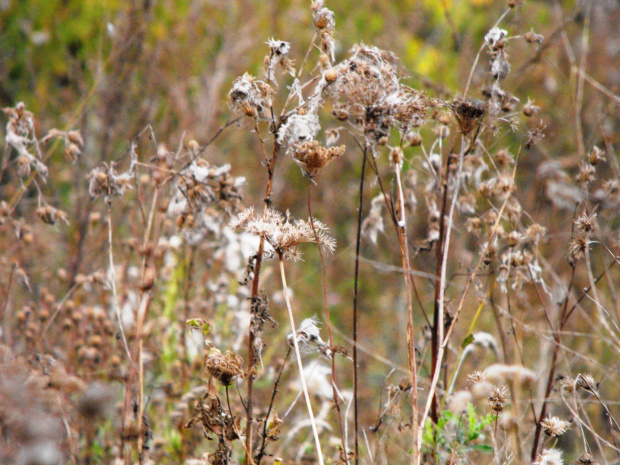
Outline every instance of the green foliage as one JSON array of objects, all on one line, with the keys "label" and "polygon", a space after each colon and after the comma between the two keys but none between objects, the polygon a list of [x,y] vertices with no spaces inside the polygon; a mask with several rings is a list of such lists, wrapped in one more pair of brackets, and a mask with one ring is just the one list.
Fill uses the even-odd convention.
[{"label": "green foliage", "polygon": [[448,410],[444,410],[438,419],[437,424],[433,424],[429,419],[425,425],[423,436],[423,446],[429,451],[442,451],[448,454],[453,452],[460,453],[465,453],[475,451],[488,452],[492,452],[492,446],[485,443],[486,437],[484,433],[485,428],[493,422],[495,417],[491,414],[485,416],[481,416],[476,413],[474,406],[470,403],[465,411],[456,414]]}]

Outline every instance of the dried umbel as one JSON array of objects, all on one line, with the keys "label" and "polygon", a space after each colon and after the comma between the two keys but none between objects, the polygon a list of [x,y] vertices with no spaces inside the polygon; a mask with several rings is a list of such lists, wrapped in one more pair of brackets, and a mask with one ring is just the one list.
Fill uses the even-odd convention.
[{"label": "dried umbel", "polygon": [[208,355],[205,364],[205,370],[208,374],[216,379],[224,386],[228,386],[232,384],[236,377],[243,374],[242,365],[243,361],[240,356],[230,351],[223,355],[218,349],[212,349]]},{"label": "dried umbel", "polygon": [[355,45],[351,51],[351,57],[338,65],[334,81],[329,90],[337,101],[333,111],[337,118],[350,121],[364,134],[367,143],[373,146],[387,136],[391,127],[397,125],[403,135],[413,127],[419,126],[425,118],[430,103],[422,94],[400,83],[396,57],[391,53],[377,48],[364,45]]},{"label": "dried umbel", "polygon": [[300,251],[295,247],[303,243],[316,242],[315,231],[318,238],[318,243],[325,249],[333,253],[336,246],[335,240],[327,234],[328,227],[317,219],[301,220],[291,220],[287,213],[286,217],[276,210],[271,208],[266,209],[262,215],[254,215],[254,210],[250,208],[239,214],[231,223],[232,228],[239,228],[249,233],[264,238],[274,250],[284,258],[295,261],[301,258]]},{"label": "dried umbel", "polygon": [[541,426],[543,427],[543,431],[549,436],[557,437],[561,436],[569,430],[571,425],[570,422],[563,420],[556,416],[550,415],[541,422]]},{"label": "dried umbel", "polygon": [[291,147],[290,153],[291,157],[295,160],[302,170],[303,175],[311,179],[318,175],[321,168],[329,164],[333,159],[341,156],[345,153],[346,149],[344,145],[328,148],[321,146],[317,141],[309,141],[296,144]]}]

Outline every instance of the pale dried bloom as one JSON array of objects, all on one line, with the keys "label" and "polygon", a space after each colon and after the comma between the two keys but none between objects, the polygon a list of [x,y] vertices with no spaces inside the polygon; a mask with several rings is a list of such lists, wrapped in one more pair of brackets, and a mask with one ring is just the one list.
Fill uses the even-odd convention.
[{"label": "pale dried bloom", "polygon": [[364,220],[361,227],[361,234],[369,238],[374,245],[376,245],[379,233],[385,233],[384,221],[382,215],[382,210],[385,202],[382,193],[371,200],[371,207],[368,215]]},{"label": "pale dried bloom", "polygon": [[588,155],[588,162],[592,165],[594,166],[602,162],[605,162],[606,160],[605,156],[605,152],[596,146],[594,146],[592,150]]},{"label": "pale dried bloom", "polygon": [[543,449],[542,453],[538,455],[538,457],[534,465],[564,465],[562,457],[562,451],[553,448],[551,449]]},{"label": "pale dried bloom", "polygon": [[596,390],[597,384],[594,379],[592,375],[588,374],[579,374],[576,379],[575,383],[575,387],[582,389],[589,392],[593,392]]},{"label": "pale dried bloom", "polygon": [[45,181],[48,175],[48,169],[42,160],[42,156],[35,133],[34,124],[34,117],[32,113],[26,110],[23,102],[19,102],[15,107],[7,107],[2,110],[9,118],[6,128],[6,134],[5,138],[7,145],[14,149],[18,155],[17,161],[18,169],[18,176],[25,177],[30,175],[32,169]]},{"label": "pale dried bloom", "polygon": [[229,105],[232,111],[237,113],[241,112],[248,116],[258,118],[268,118],[267,110],[271,105],[274,92],[272,88],[267,84],[261,81],[257,81],[256,78],[245,72],[243,76],[239,77],[233,82],[233,86],[228,95],[229,99]]},{"label": "pale dried bloom", "polygon": [[108,165],[105,161],[102,165],[92,170],[87,177],[89,180],[89,193],[93,198],[103,196],[106,202],[112,196],[122,197],[127,189],[131,187],[131,182],[134,178],[133,168],[122,174],[117,174],[114,168],[114,161]]},{"label": "pale dried bloom", "polygon": [[[332,353],[327,343],[321,338],[320,331],[318,327],[318,322],[313,318],[307,318],[302,321],[296,332],[296,338],[300,352],[305,354],[320,353],[328,357],[331,357]],[[293,345],[293,335],[288,333],[287,340],[291,348]]]},{"label": "pale dried bloom", "polygon": [[541,109],[539,106],[535,105],[533,101],[532,100],[528,98],[528,100],[526,104],[525,104],[523,108],[523,112],[525,116],[530,117],[535,115],[539,113]]},{"label": "pale dried bloom", "polygon": [[56,129],[51,129],[45,137],[40,142],[45,143],[52,139],[59,138],[63,140],[65,147],[65,156],[67,160],[73,163],[82,155],[82,150],[84,146],[84,141],[79,131],[75,130],[67,131],[63,131]]},{"label": "pale dried bloom", "polygon": [[265,74],[267,81],[273,82],[277,86],[277,82],[275,78],[275,69],[278,65],[286,72],[293,76],[295,75],[295,72],[292,61],[288,57],[291,47],[290,43],[280,40],[270,39],[267,43],[270,50],[269,54],[265,58]]},{"label": "pale dried bloom", "polygon": [[243,361],[240,356],[228,350],[224,355],[217,349],[212,349],[212,350],[207,357],[205,364],[205,369],[208,374],[218,380],[223,386],[227,386],[231,385],[235,378],[243,374],[242,365]]},{"label": "pale dried bloom", "polygon": [[311,221],[313,222],[319,244],[325,249],[333,253],[336,246],[335,240],[327,234],[328,229],[326,225],[318,220],[291,220],[288,214],[284,216],[275,209],[269,208],[260,215],[254,215],[252,210],[240,213],[231,223],[233,227],[242,229],[247,232],[263,238],[285,259],[296,260],[300,259],[300,253],[295,247],[303,243],[316,242],[315,236]]},{"label": "pale dried bloom", "polygon": [[556,416],[550,415],[541,422],[541,426],[543,427],[543,431],[549,436],[557,437],[561,436],[569,430],[571,426],[570,422],[563,420]]},{"label": "pale dried bloom", "polygon": [[492,49],[497,48],[500,43],[508,34],[506,30],[498,28],[499,27],[494,27],[485,35],[484,39],[488,46]]},{"label": "pale dried bloom", "polygon": [[485,380],[486,378],[486,370],[481,372],[477,370],[467,375],[467,378],[471,384],[476,384]]},{"label": "pale dried bloom", "polygon": [[55,225],[59,220],[63,222],[68,225],[69,223],[66,212],[55,208],[49,205],[45,204],[44,206],[39,207],[36,211],[37,216],[46,224]]},{"label": "pale dried bloom", "polygon": [[575,220],[574,222],[577,231],[584,233],[589,233],[593,231],[595,227],[595,219],[597,215],[596,213],[589,217],[587,213],[584,213]]},{"label": "pale dried bloom", "polygon": [[303,175],[311,179],[318,175],[320,169],[327,165],[334,159],[344,154],[346,150],[345,145],[327,148],[322,146],[316,141],[300,142],[292,146],[290,152],[291,157],[295,160],[302,170]]},{"label": "pale dried bloom", "polygon": [[569,246],[569,262],[572,264],[581,259],[585,256],[585,252],[588,246],[588,240],[584,237],[575,237],[570,240]]},{"label": "pale dried bloom", "polygon": [[594,166],[587,161],[582,161],[579,166],[579,172],[576,179],[581,187],[587,187],[591,182],[595,180],[595,176],[596,170]]},{"label": "pale dried bloom", "polygon": [[560,388],[563,393],[570,394],[574,392],[575,386],[575,379],[568,377],[562,377],[560,381]]},{"label": "pale dried bloom", "polygon": [[399,75],[396,58],[392,53],[362,44],[353,47],[349,59],[338,65],[334,80],[329,90],[334,95],[336,102],[333,112],[338,119],[347,120],[360,130],[370,146],[374,146],[389,135],[389,129],[397,125],[402,134],[406,134],[413,127],[419,126],[424,119],[430,102],[420,93],[399,83]]},{"label": "pale dried bloom", "polygon": [[525,34],[524,37],[527,42],[533,44],[542,44],[544,40],[544,36],[540,34],[536,34],[534,30],[531,30]]},{"label": "pale dried bloom", "polygon": [[312,141],[320,129],[320,125],[318,116],[318,112],[320,105],[320,95],[314,95],[309,101],[307,105],[307,109],[303,107],[298,109],[297,112],[289,116],[283,124],[279,127],[277,138],[278,143],[282,145],[287,144],[290,146],[303,142]]},{"label": "pale dried bloom", "polygon": [[504,405],[509,401],[509,391],[506,385],[500,387],[494,386],[491,393],[488,398],[489,406],[490,404],[491,409],[497,413],[501,413],[504,409]]}]

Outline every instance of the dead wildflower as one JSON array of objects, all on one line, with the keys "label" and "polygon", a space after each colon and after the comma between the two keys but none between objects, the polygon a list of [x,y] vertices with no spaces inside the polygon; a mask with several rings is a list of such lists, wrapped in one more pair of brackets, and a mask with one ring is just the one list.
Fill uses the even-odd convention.
[{"label": "dead wildflower", "polygon": [[42,156],[38,141],[36,137],[34,123],[34,117],[33,113],[26,110],[24,102],[20,102],[14,107],[7,107],[2,110],[9,118],[6,128],[6,133],[5,140],[8,146],[17,152],[18,173],[20,177],[25,177],[30,175],[32,168],[36,172],[43,181],[47,180],[49,170],[42,160]]},{"label": "dead wildflower", "polygon": [[266,432],[266,439],[271,441],[275,441],[279,440],[281,433],[281,428],[283,421],[276,412],[274,417],[270,423]]},{"label": "dead wildflower", "polygon": [[355,45],[351,51],[351,57],[338,66],[341,71],[329,91],[336,101],[334,112],[339,119],[347,119],[363,134],[368,145],[373,147],[389,135],[390,127],[397,126],[403,135],[413,127],[417,127],[425,119],[430,103],[422,94],[400,83],[396,57],[391,53],[377,48],[364,45]]},{"label": "dead wildflower", "polygon": [[594,166],[587,161],[582,161],[579,166],[579,172],[576,178],[579,184],[582,188],[586,188],[591,182],[595,180],[595,176],[596,170]]},{"label": "dead wildflower", "polygon": [[586,212],[577,218],[574,222],[577,231],[584,233],[591,233],[595,228],[595,221],[597,214],[595,213],[590,217]]},{"label": "dead wildflower", "polygon": [[229,99],[229,105],[232,111],[237,113],[241,112],[248,116],[263,119],[268,119],[267,110],[271,105],[274,92],[272,88],[267,84],[261,81],[257,81],[256,78],[245,72],[243,76],[239,77],[233,82],[233,86],[228,95]]},{"label": "dead wildflower", "polygon": [[238,375],[239,376],[243,374],[242,365],[243,361],[240,356],[228,350],[224,355],[217,349],[213,348],[207,356],[205,364],[205,369],[208,374],[216,379],[224,386],[230,386]]},{"label": "dead wildflower", "polygon": [[543,449],[542,453],[538,455],[537,459],[534,463],[534,465],[564,465],[562,457],[562,450],[551,448],[553,449]]},{"label": "dead wildflower", "polygon": [[347,148],[343,145],[336,147],[327,148],[322,146],[316,141],[309,141],[296,144],[291,147],[290,155],[297,163],[300,167],[304,176],[311,179],[317,176],[321,168],[329,164],[333,159],[343,155]]},{"label": "dead wildflower", "polygon": [[585,255],[586,248],[588,247],[588,241],[586,237],[574,237],[570,240],[569,247],[569,264],[574,265],[578,260],[582,259]]},{"label": "dead wildflower", "polygon": [[571,394],[574,392],[575,388],[575,379],[567,376],[565,376],[560,379],[560,388],[563,393],[567,394]]},{"label": "dead wildflower", "polygon": [[544,36],[540,34],[538,34],[532,29],[524,35],[525,40],[529,43],[532,44],[536,44],[541,45],[544,41]]},{"label": "dead wildflower", "polygon": [[[283,258],[291,260],[300,260],[300,252],[295,247],[303,243],[316,242],[315,235],[310,220],[291,220],[288,214],[284,216],[275,209],[268,208],[259,216],[253,214],[253,210],[249,209],[242,212],[231,223],[232,228],[239,228],[251,234],[264,238]],[[318,220],[313,220],[319,244],[332,253],[335,249],[337,242],[327,234],[328,227]]]},{"label": "dead wildflower", "polygon": [[509,391],[506,385],[500,387],[494,386],[491,393],[488,398],[489,405],[493,411],[499,414],[504,410],[504,406],[509,400]]},{"label": "dead wildflower", "polygon": [[539,113],[541,109],[540,108],[539,106],[535,105],[533,101],[532,100],[528,98],[528,102],[524,105],[523,110],[523,114],[528,117],[531,117]]},{"label": "dead wildflower", "polygon": [[68,225],[69,223],[68,218],[66,212],[55,208],[46,204],[36,209],[37,216],[45,223],[51,225],[55,225],[59,220],[63,222]]},{"label": "dead wildflower", "polygon": [[541,124],[527,131],[525,139],[524,146],[525,150],[530,150],[532,146],[544,137],[544,130],[546,127]]},{"label": "dead wildflower", "polygon": [[414,147],[421,145],[422,141],[422,137],[418,131],[410,131],[406,133],[404,138],[406,142],[407,146]]},{"label": "dead wildflower", "polygon": [[288,73],[292,76],[296,75],[293,66],[293,62],[288,57],[291,47],[290,43],[280,40],[270,39],[267,43],[270,50],[269,54],[265,58],[265,74],[267,81],[274,83],[277,88],[278,85],[275,76],[275,70],[276,66],[280,66],[284,72]]},{"label": "dead wildflower", "polygon": [[79,130],[63,131],[56,129],[51,129],[46,136],[41,139],[41,143],[46,143],[53,139],[59,139],[63,140],[65,147],[64,153],[66,158],[69,162],[73,163],[81,156],[84,145],[84,141]]},{"label": "dead wildflower", "polygon": [[472,384],[476,384],[485,380],[486,378],[486,370],[481,372],[477,370],[467,375],[467,377],[468,381]]},{"label": "dead wildflower", "polygon": [[[321,337],[319,328],[316,320],[312,318],[307,318],[302,321],[296,332],[296,338],[300,353],[306,354],[319,353],[329,358],[332,358],[332,351],[328,344]],[[288,334],[287,339],[290,346],[293,347],[293,334]]]},{"label": "dead wildflower", "polygon": [[575,387],[583,390],[589,392],[596,392],[597,384],[594,379],[592,375],[588,374],[579,374],[576,379],[575,383]]},{"label": "dead wildflower", "polygon": [[340,136],[340,130],[343,128],[332,128],[334,129],[329,129],[325,131],[325,143],[326,147],[330,147],[332,146],[339,140]]},{"label": "dead wildflower", "polygon": [[484,102],[479,100],[471,99],[464,100],[460,99],[456,99],[449,105],[456,118],[462,133],[466,135],[478,127],[479,124],[484,115]]},{"label": "dead wildflower", "polygon": [[596,166],[598,164],[602,162],[606,162],[605,153],[605,152],[596,146],[594,146],[592,150],[588,155],[588,161],[592,166]]},{"label": "dead wildflower", "polygon": [[542,421],[541,420],[541,425],[546,435],[550,436],[557,437],[561,436],[569,430],[571,425],[570,422],[563,420],[558,417],[550,415]]}]

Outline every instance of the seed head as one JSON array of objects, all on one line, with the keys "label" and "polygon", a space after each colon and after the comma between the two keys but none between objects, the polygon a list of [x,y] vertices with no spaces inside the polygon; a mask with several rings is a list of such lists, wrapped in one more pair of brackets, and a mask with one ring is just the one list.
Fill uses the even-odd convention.
[{"label": "seed head", "polygon": [[565,432],[569,430],[571,425],[570,422],[563,420],[556,416],[552,416],[550,415],[541,422],[541,426],[543,427],[543,431],[549,436],[557,437],[562,436]]}]

